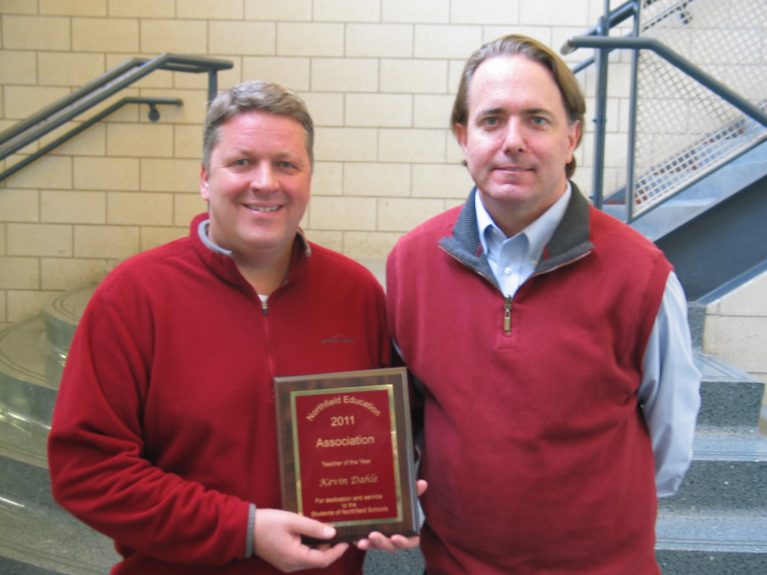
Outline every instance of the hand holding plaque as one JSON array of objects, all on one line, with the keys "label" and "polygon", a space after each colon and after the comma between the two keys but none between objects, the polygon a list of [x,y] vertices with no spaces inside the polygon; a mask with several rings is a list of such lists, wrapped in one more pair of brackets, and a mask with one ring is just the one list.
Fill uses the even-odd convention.
[{"label": "hand holding plaque", "polygon": [[415,482],[406,369],[402,368],[383,369],[294,377],[276,377],[275,386],[283,505],[284,509],[333,525],[337,530],[336,541],[349,541],[366,537],[371,532],[410,535],[417,533]]}]

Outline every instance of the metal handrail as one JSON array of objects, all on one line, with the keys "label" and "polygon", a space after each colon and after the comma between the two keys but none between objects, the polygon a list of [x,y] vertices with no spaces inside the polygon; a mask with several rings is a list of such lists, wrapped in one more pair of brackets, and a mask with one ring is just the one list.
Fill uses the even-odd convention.
[{"label": "metal handrail", "polygon": [[[585,32],[583,36],[593,36],[601,34],[606,24],[607,29],[611,29],[637,14],[637,6],[635,0],[630,0],[617,8],[609,12],[603,20],[607,20],[606,21],[592,27]],[[596,57],[590,57],[577,64],[572,68],[572,72],[575,74],[596,63]],[[561,51],[565,55],[564,47]]]},{"label": "metal handrail", "polygon": [[0,181],[4,180],[59,146],[79,134],[126,105],[133,104],[147,104],[149,108],[148,118],[154,123],[161,118],[156,106],[161,105],[168,105],[183,106],[183,100],[176,98],[156,98],[126,97],[116,102],[36,151],[0,173]]},{"label": "metal handrail", "polygon": [[650,50],[689,76],[751,118],[767,127],[767,115],[757,106],[753,104],[714,78],[699,67],[662,43],[652,38],[623,38],[578,36],[569,39],[563,46],[563,50],[574,50],[578,48],[614,48],[628,49],[636,51],[644,49]]},{"label": "metal handrail", "polygon": [[[563,55],[580,48],[597,48],[601,53],[615,49],[628,49],[634,51],[635,55],[641,50],[650,50],[663,59],[755,121],[767,128],[767,115],[760,108],[738,94],[693,63],[654,38],[636,37],[576,36],[567,40],[561,49]],[[601,208],[603,199],[603,183],[601,179],[601,167],[595,166],[592,191],[595,205]],[[603,149],[599,145],[604,136],[604,126],[597,121],[595,164],[600,162],[603,155]],[[596,100],[603,103],[606,97],[606,79],[603,85],[600,80],[600,92]],[[628,202],[629,210],[627,218],[630,222],[633,218],[632,202]],[[633,153],[630,153],[629,161],[633,162]],[[631,189],[632,185],[630,182],[627,188]]]},{"label": "metal handrail", "polygon": [[[640,11],[640,3],[636,0],[627,0],[624,4],[610,11],[608,1],[607,14],[600,19],[600,23],[588,29],[582,36],[591,36],[604,35],[605,29],[610,30],[630,18],[638,18]],[[678,4],[669,8],[669,9],[655,17],[652,21],[644,25],[641,30],[643,32],[654,27],[666,19],[677,13],[686,14],[687,7],[695,0],[680,0]],[[572,72],[576,74],[596,63],[596,57],[590,57],[577,64],[572,68]],[[562,54],[569,53],[566,42],[561,51]]]},{"label": "metal handrail", "polygon": [[131,59],[84,85],[70,94],[13,126],[0,134],[0,160],[4,159],[132,84],[158,69],[190,73],[208,73],[208,102],[215,97],[217,90],[217,71],[233,68],[233,63],[225,60],[164,53],[152,59],[136,58]]}]

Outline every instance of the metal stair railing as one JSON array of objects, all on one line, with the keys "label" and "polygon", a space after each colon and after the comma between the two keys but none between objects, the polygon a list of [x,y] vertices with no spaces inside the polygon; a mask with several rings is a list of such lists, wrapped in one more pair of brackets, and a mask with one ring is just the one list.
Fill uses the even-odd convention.
[{"label": "metal stair railing", "polygon": [[[157,70],[208,74],[208,102],[215,97],[217,90],[217,71],[233,68],[232,61],[165,53],[152,59],[136,58],[128,60],[47,107],[0,133],[0,162],[6,158],[80,115],[134,83]],[[143,103],[150,105],[150,121],[157,118],[156,105],[182,105],[181,100],[164,98],[125,98],[101,112],[92,119],[73,129],[73,133],[65,134],[36,153],[7,169],[0,176],[0,181],[12,174],[88,127],[126,104]]]},{"label": "metal stair railing", "polygon": [[[764,129],[767,125],[763,102],[755,103],[753,97],[749,100],[696,64],[662,42],[652,37],[640,37],[640,34],[665,25],[675,16],[686,27],[692,19],[708,7],[706,0],[636,0],[627,2],[616,10],[609,11],[609,0],[606,0],[604,15],[598,24],[583,35],[570,38],[561,49],[562,53],[569,53],[578,48],[595,48],[596,56],[573,68],[576,73],[595,63],[597,67],[597,83],[594,144],[593,199],[595,205],[601,208],[604,200],[604,161],[605,151],[608,54],[614,50],[632,50],[632,71],[631,75],[626,194],[626,221],[630,222],[684,190],[735,157],[767,140],[767,132],[760,133],[738,147],[721,145],[724,140],[733,139],[733,134],[747,133],[747,122]],[[639,55],[641,51],[652,53],[681,73],[684,77],[717,97],[742,114],[721,120],[721,124],[699,134],[695,133],[688,134],[688,145],[669,154],[670,159],[647,167],[640,177],[636,164],[636,143],[640,134],[637,129],[638,85]],[[610,29],[631,17],[635,18],[631,35],[624,37],[609,36]],[[641,21],[642,7],[654,5],[655,14],[645,22]],[[702,156],[701,150],[707,146],[716,150],[703,163],[692,158]],[[684,170],[691,172],[683,177],[678,176]],[[650,192],[640,189],[647,184]]]},{"label": "metal stair railing", "polygon": [[14,164],[0,173],[0,182],[4,180],[74,137],[123,107],[130,104],[147,104],[149,108],[148,118],[155,123],[160,117],[157,105],[172,105],[179,106],[183,105],[183,100],[176,98],[160,98],[126,97],[116,102],[73,128],[54,140]]},{"label": "metal stair railing", "polygon": [[[628,19],[636,16],[636,1],[630,0],[612,11],[608,10],[607,14],[601,18],[599,24],[592,27],[583,34],[584,36],[605,35],[610,30],[618,26]],[[592,65],[597,65],[597,55],[603,54],[598,52],[596,56],[593,56],[584,60],[572,68],[572,72],[576,74]],[[563,48],[562,52],[567,53]]]}]

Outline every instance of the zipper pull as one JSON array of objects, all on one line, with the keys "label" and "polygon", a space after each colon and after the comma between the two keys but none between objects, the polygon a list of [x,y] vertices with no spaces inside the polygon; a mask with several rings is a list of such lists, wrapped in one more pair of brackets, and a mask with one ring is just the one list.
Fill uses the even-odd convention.
[{"label": "zipper pull", "polygon": [[512,303],[511,296],[507,296],[505,301],[504,310],[504,317],[503,319],[504,333],[509,334],[511,330],[511,313]]}]

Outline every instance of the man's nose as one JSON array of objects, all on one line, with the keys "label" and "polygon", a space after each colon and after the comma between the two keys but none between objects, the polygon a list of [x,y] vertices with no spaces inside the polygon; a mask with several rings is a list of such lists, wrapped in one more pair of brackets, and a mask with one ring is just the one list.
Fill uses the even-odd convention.
[{"label": "man's nose", "polygon": [[520,120],[513,117],[506,125],[506,129],[504,147],[506,151],[510,153],[524,151],[525,147],[525,142],[523,126]]},{"label": "man's nose", "polygon": [[258,191],[270,192],[275,190],[277,186],[277,181],[273,170],[271,164],[265,163],[260,163],[254,167],[250,183],[250,187],[255,190]]}]

